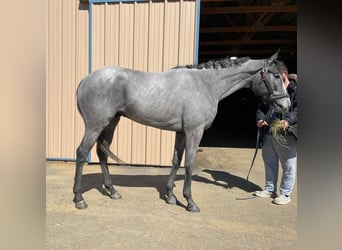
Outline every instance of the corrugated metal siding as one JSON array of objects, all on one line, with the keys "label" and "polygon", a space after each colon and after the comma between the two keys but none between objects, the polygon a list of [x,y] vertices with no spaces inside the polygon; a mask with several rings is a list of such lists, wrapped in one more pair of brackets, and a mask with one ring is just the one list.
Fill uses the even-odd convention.
[{"label": "corrugated metal siding", "polygon": [[[134,32],[133,49],[134,53],[133,64],[133,68],[139,70],[148,71],[148,42],[149,34],[148,36],[149,24],[149,5],[145,3],[136,3],[134,13]],[[147,131],[146,126],[144,126],[135,122],[132,122],[132,139],[131,158],[131,162],[138,164],[146,164],[146,158],[147,136]]]},{"label": "corrugated metal siding", "polygon": [[[85,10],[79,10],[77,4],[75,8],[76,18],[76,52],[75,50],[76,56],[75,66],[76,70],[76,78],[74,84],[74,88],[75,90],[71,98],[76,98],[76,92],[78,85],[82,78],[88,74],[88,47],[89,43],[88,36],[89,32],[88,17],[88,12]],[[76,149],[82,138],[84,133],[84,124],[82,118],[79,114],[77,110],[76,106],[74,106],[75,112],[75,125],[74,132],[75,134],[74,149],[72,157],[75,157],[75,153]]]},{"label": "corrugated metal siding", "polygon": [[[164,1],[93,4],[92,69],[95,70],[106,65],[114,65],[146,71],[158,72],[167,70],[177,65],[194,63],[196,2],[193,1]],[[49,18],[48,31],[47,90],[47,154],[47,158],[75,158],[75,151],[83,135],[84,129],[83,121],[76,108],[75,93],[79,82],[88,72],[88,10],[76,0],[49,0],[48,16]],[[173,151],[174,137],[174,132],[165,131],[142,125],[122,117],[116,130],[111,148],[121,159],[128,163],[135,164],[170,165]],[[91,153],[93,162],[99,161],[94,148]]]},{"label": "corrugated metal siding", "polygon": [[[75,83],[75,55],[76,55],[75,51],[76,47],[75,38],[76,31],[75,18],[75,14],[74,10],[77,4],[73,1],[63,0],[62,3],[62,13],[63,17],[62,22],[62,45],[63,43],[62,52],[62,83],[61,81],[62,89],[61,88],[62,96],[62,105],[61,130],[62,144],[61,153],[63,155],[72,156],[71,152],[75,151],[75,138],[74,134],[75,120],[75,105],[76,107],[75,98],[75,85],[72,83]],[[68,141],[67,145],[63,143],[64,141]]]},{"label": "corrugated metal siding", "polygon": [[47,67],[46,102],[46,152],[47,156],[61,156],[61,138],[60,133],[61,125],[60,127],[61,115],[61,71],[61,62],[62,58],[61,53],[61,47],[62,29],[61,25],[62,15],[62,1],[49,1],[48,6],[48,40],[47,63]]}]

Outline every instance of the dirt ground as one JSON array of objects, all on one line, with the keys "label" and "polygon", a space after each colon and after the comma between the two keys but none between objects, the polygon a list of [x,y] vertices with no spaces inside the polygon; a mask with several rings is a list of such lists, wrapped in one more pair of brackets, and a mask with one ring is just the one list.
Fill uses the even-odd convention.
[{"label": "dirt ground", "polygon": [[260,150],[248,182],[246,178],[255,149],[227,148],[202,148],[196,159],[197,165],[193,175],[192,190],[193,199],[201,209],[201,213],[190,213],[185,209],[186,201],[182,195],[184,168],[179,169],[174,192],[179,201],[178,205],[170,205],[165,202],[164,196],[166,183],[170,169],[165,167],[110,166],[110,172],[115,186],[122,196],[121,200],[112,200],[102,192],[102,177],[100,166],[95,164],[85,165],[83,172],[83,196],[89,207],[84,210],[78,210],[74,207],[72,190],[75,167],[74,162],[46,162],[46,249],[149,249],[273,249],[297,249],[297,203],[296,186],[291,198],[292,202],[283,206],[273,204],[271,198],[262,198],[240,199],[253,197],[253,191],[263,188],[264,182],[264,171]]}]

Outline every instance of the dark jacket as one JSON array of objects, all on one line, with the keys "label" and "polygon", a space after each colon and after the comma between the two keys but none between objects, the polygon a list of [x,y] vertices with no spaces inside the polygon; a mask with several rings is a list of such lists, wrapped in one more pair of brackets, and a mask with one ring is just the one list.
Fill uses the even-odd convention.
[{"label": "dark jacket", "polygon": [[[276,112],[272,115],[266,119],[266,115],[270,107],[269,105],[261,104],[258,105],[258,108],[256,112],[256,120],[265,120],[270,124],[271,124],[273,120],[277,118],[281,120],[285,120],[288,122],[289,126],[287,130],[285,132],[289,135],[293,135],[297,138],[297,84],[295,80],[290,80],[290,82],[287,88],[287,91],[290,97],[291,103],[291,105],[289,111],[285,113],[280,113]],[[266,130],[266,134],[270,132],[269,126],[267,126]]]}]

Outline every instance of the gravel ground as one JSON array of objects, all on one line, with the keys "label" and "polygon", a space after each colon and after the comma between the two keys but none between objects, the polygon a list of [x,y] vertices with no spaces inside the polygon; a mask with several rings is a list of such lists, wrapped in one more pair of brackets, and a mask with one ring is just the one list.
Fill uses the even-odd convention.
[{"label": "gravel ground", "polygon": [[264,187],[264,172],[261,154],[258,155],[249,180],[245,180],[255,149],[217,148],[201,148],[196,159],[197,165],[193,175],[192,190],[193,199],[201,209],[201,213],[191,213],[185,210],[186,202],[182,195],[184,168],[180,169],[176,179],[174,192],[179,201],[179,205],[169,205],[164,201],[165,187],[170,169],[165,167],[110,166],[110,172],[115,186],[122,196],[121,200],[112,200],[102,192],[102,177],[100,166],[96,164],[85,165],[83,172],[83,196],[89,207],[84,210],[78,210],[74,207],[72,190],[75,167],[74,162],[46,162],[46,249],[152,249],[283,249],[297,249],[297,206],[296,185],[292,197],[292,202],[283,206],[273,204],[271,198],[263,198],[239,199],[252,197],[254,191]]}]

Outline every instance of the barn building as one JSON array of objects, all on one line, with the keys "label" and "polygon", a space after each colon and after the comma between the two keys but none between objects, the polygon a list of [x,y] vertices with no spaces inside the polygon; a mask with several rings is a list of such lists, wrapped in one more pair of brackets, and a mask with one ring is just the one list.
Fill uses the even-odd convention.
[{"label": "barn building", "polygon": [[[165,71],[175,66],[196,63],[230,56],[235,57],[248,56],[255,59],[267,58],[280,49],[280,59],[287,63],[290,72],[296,73],[297,38],[296,34],[297,14],[297,0],[165,0],[161,1],[131,0],[48,0],[47,66],[46,109],[46,159],[51,160],[75,161],[75,153],[84,131],[83,121],[77,110],[76,103],[76,89],[81,79],[91,72],[105,65],[113,65],[151,72]],[[205,132],[200,146],[215,147],[254,147],[256,130],[254,119],[257,100],[249,90],[243,89],[224,99],[219,106],[219,111],[212,127]],[[174,132],[161,130],[136,123],[123,117],[117,128],[111,148],[125,163],[143,165],[170,165],[173,150]],[[90,162],[98,162],[94,148],[89,157]]]}]

